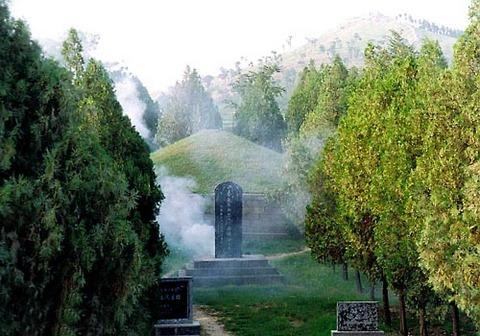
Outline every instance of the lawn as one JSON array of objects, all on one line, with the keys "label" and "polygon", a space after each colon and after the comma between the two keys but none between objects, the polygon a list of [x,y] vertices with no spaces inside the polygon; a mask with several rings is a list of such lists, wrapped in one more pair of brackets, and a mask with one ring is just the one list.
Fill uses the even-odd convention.
[{"label": "lawn", "polygon": [[[312,259],[309,252],[300,254],[271,262],[285,277],[287,283],[283,286],[258,287],[260,286],[228,287],[213,289],[195,288],[194,293],[194,303],[205,306],[215,314],[225,326],[226,329],[238,336],[271,336],[306,335],[310,336],[321,335],[331,335],[331,331],[336,328],[336,302],[344,300],[371,300],[365,288],[370,287],[365,278],[362,278],[365,293],[359,294],[356,290],[352,269],[348,281],[342,279],[339,266],[335,273],[331,267],[319,264]],[[387,335],[398,335],[398,302],[395,296],[391,295],[392,310],[394,317],[394,329],[388,329],[380,318],[380,329],[385,331]],[[430,326],[429,335],[451,335],[451,326],[448,313],[445,322],[435,326]],[[461,317],[462,335],[477,335],[471,321],[463,315]],[[409,313],[409,325],[413,335],[417,335],[418,329],[417,322],[414,315]],[[380,288],[376,288],[376,300],[381,300]]]},{"label": "lawn", "polygon": [[195,304],[206,305],[220,314],[221,320],[227,329],[240,336],[257,335],[267,336],[300,335],[330,335],[330,330],[335,329],[336,319],[336,302],[340,300],[354,300],[369,299],[366,295],[357,294],[353,280],[348,281],[340,280],[340,273],[335,273],[328,267],[320,265],[313,260],[308,252],[303,254],[272,262],[285,277],[286,281],[286,286],[259,287],[255,286],[241,287],[227,287],[216,289],[195,289],[194,296]]}]

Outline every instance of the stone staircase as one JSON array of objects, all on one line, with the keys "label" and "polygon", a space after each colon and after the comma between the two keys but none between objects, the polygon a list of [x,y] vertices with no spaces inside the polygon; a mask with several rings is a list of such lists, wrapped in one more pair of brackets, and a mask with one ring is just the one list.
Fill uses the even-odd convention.
[{"label": "stone staircase", "polygon": [[284,279],[274,267],[270,265],[267,259],[261,255],[245,255],[241,258],[216,258],[196,260],[180,272],[180,276],[189,276],[193,277],[193,285],[196,287],[212,287],[232,285],[262,285],[279,284],[283,283]]}]

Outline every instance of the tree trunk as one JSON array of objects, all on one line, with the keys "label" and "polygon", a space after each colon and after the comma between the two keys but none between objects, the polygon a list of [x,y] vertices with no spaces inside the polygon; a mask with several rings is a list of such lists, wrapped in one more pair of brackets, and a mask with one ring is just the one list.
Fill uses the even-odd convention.
[{"label": "tree trunk", "polygon": [[348,279],[348,265],[345,263],[343,263],[343,270],[342,274],[343,280],[347,281]]},{"label": "tree trunk", "polygon": [[419,308],[419,330],[420,336],[428,336],[426,318],[426,310],[424,306]]},{"label": "tree trunk", "polygon": [[363,293],[363,289],[361,281],[361,276],[359,271],[357,269],[355,272],[356,286],[357,290],[359,293]]},{"label": "tree trunk", "polygon": [[370,299],[371,301],[375,301],[376,300],[375,297],[375,281],[372,281],[370,289]]},{"label": "tree trunk", "polygon": [[459,311],[457,306],[454,301],[450,303],[451,308],[452,326],[452,335],[455,336],[459,336],[460,334],[460,330]]},{"label": "tree trunk", "polygon": [[403,336],[408,336],[408,330],[406,316],[405,292],[405,291],[406,290],[402,289],[399,291],[400,311],[400,334]]},{"label": "tree trunk", "polygon": [[387,326],[391,327],[392,325],[392,321],[390,307],[389,300],[388,283],[385,277],[382,277],[382,290],[383,306],[385,317],[385,322]]}]

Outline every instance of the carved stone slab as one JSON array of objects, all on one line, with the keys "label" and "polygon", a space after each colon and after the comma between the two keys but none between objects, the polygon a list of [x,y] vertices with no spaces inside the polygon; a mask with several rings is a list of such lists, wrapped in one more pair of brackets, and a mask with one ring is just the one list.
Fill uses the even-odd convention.
[{"label": "carved stone slab", "polygon": [[377,302],[373,301],[357,301],[353,302],[337,302],[337,331],[378,331],[378,313]]},{"label": "carved stone slab", "polygon": [[157,323],[160,324],[183,323],[192,322],[193,315],[192,304],[192,277],[181,277],[177,278],[161,278],[159,286],[160,293],[159,300],[160,311],[158,312],[160,319]]},{"label": "carved stone slab", "polygon": [[242,255],[241,247],[242,243],[242,190],[240,186],[232,182],[225,182],[218,185],[215,189],[215,258],[240,258]]}]

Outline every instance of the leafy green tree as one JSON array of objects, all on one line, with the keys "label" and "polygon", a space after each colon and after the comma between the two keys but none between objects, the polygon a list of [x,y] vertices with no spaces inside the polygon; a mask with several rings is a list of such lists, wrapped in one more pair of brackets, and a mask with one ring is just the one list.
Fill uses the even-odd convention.
[{"label": "leafy green tree", "polygon": [[[411,298],[410,303],[418,310],[422,335],[426,335],[426,307],[428,302],[435,297],[426,282],[426,275],[418,263],[419,255],[417,247],[417,240],[423,228],[423,224],[409,214],[409,208],[412,196],[416,193],[411,182],[412,173],[417,166],[417,161],[423,150],[423,138],[428,122],[425,116],[425,96],[431,94],[425,86],[433,82],[446,66],[437,46],[427,42],[419,58],[412,48],[406,44],[398,34],[393,34],[388,47],[382,49],[371,46],[366,50],[366,65],[361,79],[350,101],[347,115],[341,122],[338,132],[338,144],[333,159],[335,163],[332,175],[344,215],[353,218],[344,231],[348,239],[348,250],[368,258],[356,258],[367,272],[369,267],[382,278],[384,277],[397,292],[400,300],[401,334],[407,335],[406,314],[407,295]],[[365,239],[365,232],[370,239]]]},{"label": "leafy green tree", "polygon": [[234,91],[239,95],[240,103],[236,105],[236,110],[234,116],[234,133],[266,147],[279,151],[282,149],[281,142],[284,137],[286,129],[286,125],[277,103],[276,98],[280,96],[283,92],[283,88],[277,85],[273,77],[279,70],[278,66],[274,64],[266,64],[261,66],[259,70],[246,73],[239,76],[233,87]]},{"label": "leafy green tree", "polygon": [[313,110],[305,116],[305,120],[301,126],[300,133],[307,134],[315,133],[320,138],[326,139],[335,131],[341,118],[346,112],[348,105],[348,99],[354,89],[357,78],[357,72],[355,68],[348,70],[344,64],[340,57],[336,56],[331,65],[324,66],[321,86],[318,92],[317,102]]},{"label": "leafy green tree", "polygon": [[160,145],[164,145],[169,144],[191,135],[203,129],[217,129],[222,128],[222,120],[217,108],[203,86],[200,76],[195,69],[192,70],[187,66],[182,82],[176,84],[162,109],[158,125],[157,136],[157,140]]},{"label": "leafy green tree", "polygon": [[321,161],[314,166],[310,174],[310,191],[312,195],[312,199],[307,208],[305,219],[305,234],[308,246],[312,249],[312,255],[320,262],[327,262],[335,264],[343,264],[347,263],[347,256],[346,252],[347,244],[342,229],[345,225],[341,222],[348,220],[341,213],[338,208],[338,203],[336,194],[334,190],[334,183],[331,179],[330,172],[335,143],[336,138],[332,137],[327,142],[323,150]]},{"label": "leafy green tree", "polygon": [[[357,81],[357,71],[353,69],[347,70],[340,58],[336,57],[332,64],[324,65],[317,70],[311,65],[306,69],[303,78],[291,99],[288,112],[290,123],[296,123],[294,129],[298,127],[298,131],[292,130],[285,144],[285,159],[284,172],[286,183],[285,187],[279,193],[283,199],[281,203],[285,212],[295,223],[303,223],[306,205],[310,202],[310,194],[314,199],[317,191],[309,187],[309,177],[315,164],[319,159],[324,144],[335,131],[341,118],[345,114],[347,107],[347,101],[353,90]],[[312,185],[321,185],[320,181],[313,181]]]},{"label": "leafy green tree", "polygon": [[[115,110],[113,90],[107,81],[92,70],[85,72],[80,56],[74,54],[82,48],[70,48],[72,69],[78,72],[72,75],[50,60],[44,59],[38,46],[32,41],[23,23],[11,19],[4,2],[0,0],[0,149],[1,153],[0,180],[0,334],[5,335],[69,335],[86,334],[109,335],[147,334],[155,317],[153,308],[155,287],[165,249],[155,218],[161,193],[154,183],[154,175],[146,146],[126,120],[121,121],[121,110]],[[100,124],[102,112],[112,115],[112,128],[117,127],[117,134]],[[121,148],[115,148],[113,139],[101,138],[109,133],[117,139]]]},{"label": "leafy green tree", "polygon": [[301,73],[299,82],[294,91],[288,103],[288,107],[285,115],[285,119],[287,126],[288,133],[290,136],[298,134],[300,128],[305,120],[306,116],[314,110],[318,103],[318,98],[322,83],[323,69],[317,70],[312,62]]},{"label": "leafy green tree", "polygon": [[427,271],[429,280],[437,291],[446,295],[451,301],[463,310],[480,326],[480,256],[478,252],[480,237],[478,226],[479,213],[478,190],[480,140],[476,130],[480,121],[478,113],[480,101],[478,94],[480,86],[478,73],[479,65],[480,1],[474,0],[470,9],[470,24],[455,46],[453,68],[436,82],[429,100],[429,126],[425,133],[424,150],[416,169],[414,182],[420,186],[420,190],[417,194],[416,214],[424,221],[424,228],[419,240],[420,262]]}]

